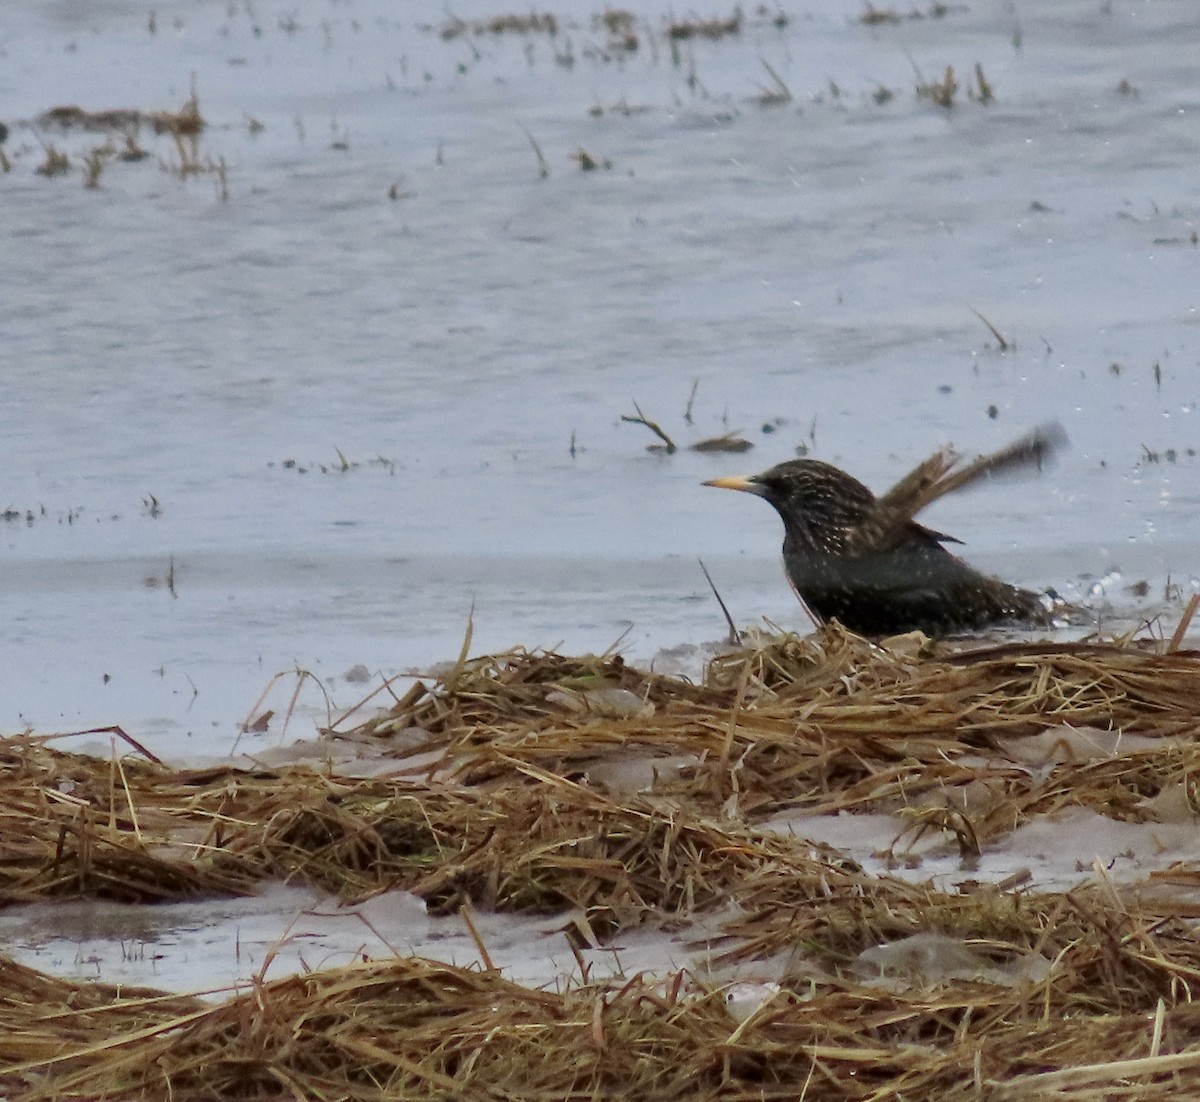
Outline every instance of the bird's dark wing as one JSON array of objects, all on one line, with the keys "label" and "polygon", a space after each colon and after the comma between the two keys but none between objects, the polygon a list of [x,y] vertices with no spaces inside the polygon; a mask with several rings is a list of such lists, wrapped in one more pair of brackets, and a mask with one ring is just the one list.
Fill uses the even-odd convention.
[{"label": "bird's dark wing", "polygon": [[976,482],[984,477],[1035,466],[1040,470],[1053,454],[1067,443],[1066,433],[1056,421],[1040,426],[1011,444],[993,453],[979,457],[966,465],[960,465],[962,459],[951,449],[942,449],[913,469],[877,500],[880,509],[912,517],[939,498]]},{"label": "bird's dark wing", "polygon": [[961,542],[914,523],[913,518],[922,510],[941,497],[976,483],[986,477],[1018,470],[1035,465],[1039,468],[1068,441],[1065,432],[1057,422],[1040,426],[1006,447],[961,466],[960,456],[950,449],[942,449],[921,463],[878,498],[871,519],[862,525],[863,532],[870,535],[869,547],[899,546],[916,533],[929,534],[939,542]]},{"label": "bird's dark wing", "polygon": [[939,497],[967,486],[983,478],[1033,467],[1040,471],[1055,453],[1067,444],[1068,438],[1060,423],[1050,422],[1038,427],[1006,447],[988,455],[981,456],[972,462],[949,472],[931,488],[931,496],[919,506],[920,508]]},{"label": "bird's dark wing", "polygon": [[938,488],[960,461],[960,456],[950,448],[939,450],[908,473],[876,500],[879,510],[910,519],[942,493]]}]

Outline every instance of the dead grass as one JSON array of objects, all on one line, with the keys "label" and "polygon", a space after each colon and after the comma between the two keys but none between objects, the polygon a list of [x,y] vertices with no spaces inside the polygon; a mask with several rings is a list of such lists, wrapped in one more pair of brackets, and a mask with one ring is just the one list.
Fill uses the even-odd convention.
[{"label": "dead grass", "polygon": [[[1200,656],[1164,644],[1013,644],[963,651],[906,638],[876,646],[834,627],[811,639],[772,635],[715,662],[701,685],[634,668],[615,656],[573,658],[526,650],[458,662],[430,683],[418,683],[369,720],[342,719],[325,736],[391,752],[395,773],[361,781],[324,768],[174,770],[121,745],[110,761],[58,752],[30,735],[0,742],[0,903],[78,896],[145,901],[245,892],[264,879],[309,881],[351,899],[405,887],[443,914],[468,906],[568,917],[563,928],[575,945],[606,943],[637,924],[680,926],[704,914],[721,925],[714,964],[772,959],[784,989],[741,1025],[728,1013],[724,990],[683,975],[552,992],[523,990],[491,971],[460,970],[418,959],[377,962],[251,985],[219,1005],[43,976],[0,959],[0,1089],[12,1098],[549,1098],[857,1099],[1182,1097],[1200,1090],[1196,873],[1181,867],[1138,889],[1113,886],[1102,869],[1066,894],[963,882],[952,891],[867,873],[838,853],[758,826],[778,813],[882,809],[910,814],[914,830],[940,830],[970,852],[1030,819],[1080,805],[1114,818],[1153,818],[1160,795],[1176,788],[1191,808],[1199,766]],[[863,977],[859,954],[873,946],[931,933],[1001,962],[1040,961],[1028,979],[1006,984],[968,978],[887,986]],[[1081,752],[1077,728],[1119,732],[1098,755]],[[618,761],[649,764],[643,784],[613,781]],[[1048,758],[1039,769],[1022,764],[1043,744]]]},{"label": "dead grass", "polygon": [[166,133],[178,137],[191,139],[197,137],[206,129],[207,123],[200,111],[197,93],[194,88],[189,98],[177,111],[160,111],[152,113],[148,116],[156,134]]},{"label": "dead grass", "polygon": [[[200,139],[209,125],[200,110],[197,94],[194,89],[189,98],[178,110],[147,112],[130,109],[91,111],[72,105],[52,108],[39,116],[37,125],[63,132],[80,131],[112,135],[101,145],[93,146],[78,155],[84,170],[84,186],[90,189],[99,188],[107,164],[114,158],[126,163],[134,163],[145,159],[150,155],[139,143],[139,132],[145,123],[157,135],[170,136],[176,157],[173,163],[164,163],[165,169],[182,178],[210,173],[215,179],[218,195],[223,201],[229,198],[228,167],[224,159],[202,155]],[[43,144],[46,160],[35,170],[39,175],[54,176],[69,172],[71,164],[70,158],[53,144]],[[114,143],[118,134],[124,139],[124,148],[119,150]]]},{"label": "dead grass", "polygon": [[553,914],[573,907],[586,916],[598,939],[652,916],[684,915],[720,905],[733,885],[751,872],[778,865],[796,875],[822,874],[824,862],[787,840],[753,834],[734,823],[716,824],[672,806],[638,798],[618,802],[594,790],[513,761],[514,785],[479,788],[383,780],[353,781],[302,769],[257,773],[226,769],[185,775],[135,760],[106,762],[59,753],[25,742],[0,773],[4,812],[0,822],[6,858],[0,873],[0,901],[8,903],[51,897],[82,896],[146,902],[246,892],[264,879],[302,879],[353,899],[396,886],[418,892],[436,912],[454,911],[468,901],[482,908]]},{"label": "dead grass", "polygon": [[919,100],[928,100],[940,107],[947,109],[953,108],[954,102],[954,97],[958,90],[959,86],[952,66],[947,66],[941,80],[926,81],[918,75],[916,87],[916,95]]},{"label": "dead grass", "polygon": [[715,41],[727,37],[740,35],[742,29],[743,17],[741,10],[737,9],[730,17],[705,19],[696,17],[669,21],[666,31],[667,38],[674,41],[683,41],[693,39],[705,39]]},{"label": "dead grass", "polygon": [[45,157],[42,163],[35,171],[38,175],[49,177],[62,175],[70,171],[70,161],[68,155],[57,149],[55,145],[52,143],[45,147]]},{"label": "dead grass", "polygon": [[555,16],[548,13],[531,12],[527,14],[502,14],[483,20],[466,21],[456,17],[451,18],[441,27],[440,34],[443,39],[449,41],[463,36],[504,35],[514,34],[519,35],[545,34],[552,37],[558,33],[559,23]]},{"label": "dead grass", "polygon": [[95,111],[89,111],[75,105],[53,107],[40,115],[37,121],[40,126],[69,130],[76,129],[93,132],[122,132],[135,133],[145,117],[136,109],[115,109]]},{"label": "dead grass", "polygon": [[[989,840],[1067,802],[1133,818],[1144,816],[1144,801],[1200,765],[1192,745],[1177,740],[1194,729],[1200,710],[1200,664],[1193,653],[1159,653],[1142,647],[1081,644],[1008,645],[956,654],[945,649],[926,659],[872,644],[835,628],[809,640],[783,635],[713,662],[705,685],[693,685],[628,667],[620,658],[574,659],[520,652],[467,662],[441,690],[419,683],[385,715],[339,733],[355,739],[388,739],[404,731],[407,745],[394,751],[401,758],[439,752],[439,766],[467,785],[511,784],[514,764],[579,778],[603,755],[635,747],[652,759],[687,752],[697,763],[675,780],[663,776],[655,791],[711,815],[735,798],[737,813],[754,823],[784,810],[818,812],[945,806],[970,785],[991,784],[994,802],[974,825],[979,838]],[[1066,763],[1043,778],[1014,766],[1007,747],[1046,732],[1092,727],[1159,738],[1161,747],[1117,756],[1103,765]],[[615,690],[623,691],[628,715],[617,717],[596,712]]]},{"label": "dead grass", "polygon": [[[706,906],[734,889],[747,872],[809,856],[755,825],[785,812],[899,811],[975,845],[988,843],[1037,816],[1081,806],[1110,817],[1144,820],[1157,816],[1155,799],[1177,788],[1190,807],[1200,756],[1193,736],[1200,713],[1200,662],[1193,652],[1162,653],[1134,646],[1023,644],[922,657],[871,644],[834,627],[812,640],[778,635],[713,663],[706,683],[698,685],[631,667],[618,656],[574,658],[522,651],[459,662],[433,687],[419,681],[386,712],[356,726],[345,718],[328,733],[388,753],[393,775],[362,780],[307,766],[254,772],[227,766],[183,773],[131,754],[106,760],[54,751],[44,739],[14,738],[0,743],[0,901],[76,896],[148,901],[244,892],[265,878],[300,877],[349,897],[398,886],[420,892],[435,908],[454,909],[468,898],[485,907],[546,911],[575,906],[617,927],[650,912],[679,913]],[[1121,732],[1103,754],[1078,750],[1080,732]]]},{"label": "dead grass", "polygon": [[535,1102],[580,1098],[685,1098],[727,1102],[808,1097],[835,1100],[1109,1098],[1183,1098],[1200,1089],[1200,1009],[1184,1001],[1141,1014],[1054,1012],[1032,991],[966,984],[955,990],[902,994],[858,984],[828,982],[785,991],[740,1026],[727,1012],[724,994],[679,974],[657,983],[635,977],[622,987],[583,986],[560,993],[523,989],[498,975],[410,959],[357,965],[260,984],[216,1007],[83,984],[70,985],[7,967],[5,979],[18,972],[21,985],[0,995],[0,1079],[12,1096],[28,1100],[108,1097],[270,1099],[283,1097],[376,1099],[519,1098]]}]

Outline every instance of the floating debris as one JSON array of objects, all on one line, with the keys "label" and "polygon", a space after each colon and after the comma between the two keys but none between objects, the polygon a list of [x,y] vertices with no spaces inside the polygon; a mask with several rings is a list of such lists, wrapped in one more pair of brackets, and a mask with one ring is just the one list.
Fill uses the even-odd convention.
[{"label": "floating debris", "polygon": [[740,35],[742,28],[743,17],[740,9],[726,19],[717,18],[706,20],[696,18],[670,22],[665,33],[670,40],[682,41],[694,38],[701,38],[715,41],[725,37]]},{"label": "floating debris", "polygon": [[495,35],[514,34],[523,35],[538,34],[557,35],[559,28],[558,20],[552,14],[532,12],[527,15],[508,14],[495,16],[484,20],[466,21],[456,17],[444,24],[439,33],[444,40],[451,40],[467,35]]},{"label": "floating debris", "polygon": [[115,109],[95,111],[88,111],[76,105],[52,107],[35,120],[40,127],[66,130],[77,129],[96,132],[116,131],[123,132],[137,129],[149,117],[135,109]]}]

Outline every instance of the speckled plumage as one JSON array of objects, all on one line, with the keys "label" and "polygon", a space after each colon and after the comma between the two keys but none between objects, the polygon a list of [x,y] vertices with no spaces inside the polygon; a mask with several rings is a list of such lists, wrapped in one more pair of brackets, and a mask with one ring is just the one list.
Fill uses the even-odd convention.
[{"label": "speckled plumage", "polygon": [[962,467],[956,454],[944,449],[926,460],[880,497],[840,468],[809,458],[785,462],[750,478],[713,480],[709,485],[746,491],[763,497],[777,509],[785,526],[783,555],[789,582],[814,615],[824,621],[835,618],[852,630],[869,635],[884,635],[919,629],[931,635],[974,629],[1002,621],[1046,622],[1049,613],[1041,595],[979,573],[942,546],[958,540],[920,525],[912,517],[933,500],[998,470],[1038,463],[1065,438],[1057,425],[1039,429],[1005,449]]}]

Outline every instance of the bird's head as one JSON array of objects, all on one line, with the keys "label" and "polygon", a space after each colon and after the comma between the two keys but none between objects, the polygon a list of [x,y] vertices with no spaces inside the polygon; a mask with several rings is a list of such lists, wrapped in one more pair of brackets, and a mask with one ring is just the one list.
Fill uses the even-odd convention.
[{"label": "bird's head", "polygon": [[846,548],[846,535],[870,516],[876,498],[867,487],[835,466],[817,460],[799,459],[782,463],[759,474],[746,477],[727,477],[705,481],[705,485],[751,493],[766,499],[780,514],[790,540],[797,548],[816,553],[839,554]]}]

